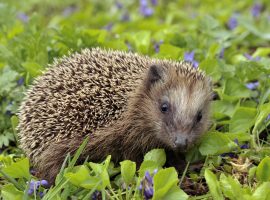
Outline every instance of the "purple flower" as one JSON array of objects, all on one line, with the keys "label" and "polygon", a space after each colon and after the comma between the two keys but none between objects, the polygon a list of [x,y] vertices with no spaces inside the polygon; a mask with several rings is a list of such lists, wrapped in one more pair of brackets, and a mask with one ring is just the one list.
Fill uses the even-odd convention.
[{"label": "purple flower", "polygon": [[251,89],[249,90],[254,90],[259,86],[259,82],[257,81],[253,82],[250,82],[246,84],[246,88]]},{"label": "purple flower", "polygon": [[256,3],[256,5],[255,3],[251,9],[251,13],[253,17],[258,17],[260,14],[262,10],[262,4]]},{"label": "purple flower", "polygon": [[155,42],[154,45],[155,52],[158,53],[160,50],[160,46],[163,42],[163,40],[158,41],[160,42]]},{"label": "purple flower", "polygon": [[42,198],[44,195],[45,194],[41,191],[40,193],[39,191],[39,196]]},{"label": "purple flower", "polygon": [[29,194],[27,195],[32,195],[34,193],[34,189],[30,189],[32,188],[28,189],[27,193]]},{"label": "purple flower", "polygon": [[197,62],[194,58],[194,51],[190,51],[192,52],[186,52],[184,55],[184,60],[192,63],[193,67],[197,69],[199,64],[198,61]]},{"label": "purple flower", "polygon": [[251,54],[245,53],[244,56],[248,59],[246,60],[254,61],[258,61],[262,58],[261,57],[257,56],[255,58],[250,55]]},{"label": "purple flower", "polygon": [[236,17],[231,17],[227,23],[228,28],[231,30],[235,29],[238,25],[238,21],[237,21]]},{"label": "purple flower", "polygon": [[239,144],[239,142],[237,138],[235,138],[234,141],[238,146]]},{"label": "purple flower", "polygon": [[113,26],[113,23],[110,23],[106,25],[102,28],[108,31],[111,31]]},{"label": "purple flower", "polygon": [[224,157],[228,157],[233,158],[237,158],[237,155],[235,153],[229,152],[231,153],[224,153],[219,156]]},{"label": "purple flower", "polygon": [[74,5],[72,5],[67,7],[63,10],[62,15],[66,17],[72,14],[72,13],[76,11],[77,7]]},{"label": "purple flower", "polygon": [[128,51],[132,51],[133,49],[130,43],[126,41],[125,43],[126,43],[128,50]]},{"label": "purple flower", "polygon": [[225,48],[222,48],[218,56],[220,59],[223,59],[224,57]]},{"label": "purple flower", "polygon": [[242,149],[248,149],[249,148],[249,144],[247,143],[242,145],[239,147]]},{"label": "purple flower", "polygon": [[24,78],[22,77],[17,81],[17,85],[20,86],[24,84]]},{"label": "purple flower", "polygon": [[119,10],[123,8],[123,4],[118,1],[117,0],[115,4],[116,6]]},{"label": "purple flower", "polygon": [[[31,195],[35,192],[37,192],[40,186],[47,187],[49,186],[49,184],[47,180],[43,180],[39,181],[32,180],[29,184],[28,195]],[[44,194],[42,193],[44,192],[41,192],[39,194],[41,198]]]},{"label": "purple flower", "polygon": [[130,21],[130,17],[129,13],[126,12],[122,15],[121,20],[122,21]]},{"label": "purple flower", "polygon": [[22,22],[27,23],[29,20],[29,18],[25,13],[21,12],[17,14],[17,18],[21,20]]},{"label": "purple flower", "polygon": [[142,180],[139,186],[139,190],[143,193],[145,199],[147,200],[152,198],[154,193],[153,186],[153,178],[150,174],[148,170],[147,172],[146,170],[145,175]]},{"label": "purple flower", "polygon": [[49,185],[48,181],[46,180],[41,180],[40,183],[43,187],[48,187]]},{"label": "purple flower", "polygon": [[92,195],[92,200],[98,200],[101,195],[101,193],[100,192],[96,190]]},{"label": "purple flower", "polygon": [[153,9],[148,6],[148,4],[147,0],[140,0],[140,12],[144,17],[148,17],[152,15],[153,15],[154,12]]},{"label": "purple flower", "polygon": [[158,0],[151,0],[151,4],[154,6],[156,6],[158,4]]},{"label": "purple flower", "polygon": [[270,114],[269,114],[266,119],[266,121],[270,120]]}]

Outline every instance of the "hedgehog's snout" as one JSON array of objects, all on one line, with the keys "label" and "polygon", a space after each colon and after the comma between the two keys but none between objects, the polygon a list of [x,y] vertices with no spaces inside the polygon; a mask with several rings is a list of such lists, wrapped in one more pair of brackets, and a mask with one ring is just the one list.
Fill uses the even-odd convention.
[{"label": "hedgehog's snout", "polygon": [[184,135],[181,133],[177,133],[177,135],[175,137],[174,141],[174,145],[177,150],[178,151],[185,152],[187,150],[188,146],[188,138]]}]

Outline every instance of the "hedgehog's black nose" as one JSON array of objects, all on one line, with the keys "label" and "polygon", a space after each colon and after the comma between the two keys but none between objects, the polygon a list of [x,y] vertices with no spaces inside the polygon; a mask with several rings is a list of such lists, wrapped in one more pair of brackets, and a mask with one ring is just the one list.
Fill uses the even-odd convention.
[{"label": "hedgehog's black nose", "polygon": [[177,149],[181,151],[186,151],[187,149],[188,139],[184,137],[178,136],[175,137],[175,142],[174,142]]}]

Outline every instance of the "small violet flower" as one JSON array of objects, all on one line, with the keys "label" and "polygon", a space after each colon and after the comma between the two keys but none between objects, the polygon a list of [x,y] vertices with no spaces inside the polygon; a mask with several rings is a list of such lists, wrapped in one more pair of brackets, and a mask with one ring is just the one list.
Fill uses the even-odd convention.
[{"label": "small violet flower", "polygon": [[257,17],[261,14],[262,8],[262,4],[256,3],[256,5],[255,3],[251,9],[251,13],[253,17]]},{"label": "small violet flower", "polygon": [[148,17],[152,15],[153,15],[154,12],[152,8],[148,6],[148,4],[147,0],[140,0],[140,12],[144,17]]},{"label": "small violet flower", "polygon": [[20,86],[24,84],[24,78],[22,77],[17,81],[17,85]]},{"label": "small violet flower", "polygon": [[224,57],[225,48],[222,48],[218,56],[218,58],[223,59]]},{"label": "small violet flower", "polygon": [[117,0],[115,4],[116,6],[119,10],[123,8],[123,4],[118,1]]},{"label": "small violet flower", "polygon": [[96,190],[92,195],[92,200],[98,200],[101,195],[101,193],[100,192]]},{"label": "small violet flower", "polygon": [[270,114],[269,114],[266,119],[266,121],[270,120]]},{"label": "small violet flower", "polygon": [[235,29],[238,25],[238,21],[237,21],[236,17],[231,17],[227,23],[228,28],[231,30]]},{"label": "small violet flower", "polygon": [[250,55],[251,54],[245,53],[244,56],[245,56],[247,60],[254,61],[258,61],[262,58],[261,57],[257,56],[255,58]]},{"label": "small violet flower", "polygon": [[121,20],[122,21],[130,21],[130,15],[126,12],[122,15]]},{"label": "small violet flower", "polygon": [[21,20],[22,22],[27,23],[29,20],[29,18],[25,13],[21,12],[17,14],[17,18]]},{"label": "small violet flower", "polygon": [[253,82],[250,82],[246,84],[246,88],[251,89],[249,90],[254,90],[259,86],[259,82],[257,81]]},{"label": "small violet flower", "polygon": [[[139,189],[143,194],[145,199],[148,200],[152,198],[154,193],[153,186],[153,178],[150,174],[148,170],[147,172],[146,170],[145,175],[140,184]],[[156,171],[155,169],[153,174],[154,176],[157,172],[157,169]]]},{"label": "small violet flower", "polygon": [[242,145],[239,147],[242,149],[248,149],[249,148],[249,144],[247,143]]},{"label": "small violet flower", "polygon": [[102,28],[108,31],[111,31],[113,26],[113,23],[110,23],[106,25]]},{"label": "small violet flower", "polygon": [[190,52],[186,52],[184,55],[184,60],[192,63],[194,68],[196,68],[197,69],[199,65],[198,60],[197,62],[194,58],[194,51]]},{"label": "small violet flower", "polygon": [[158,53],[160,50],[160,46],[163,42],[163,40],[158,41],[160,42],[155,42],[154,45],[155,52]]},{"label": "small violet flower", "polygon": [[72,13],[76,11],[77,7],[74,5],[72,5],[67,7],[63,10],[62,15],[66,17],[72,14]]},{"label": "small violet flower", "polygon": [[[45,187],[45,188],[49,186],[49,184],[47,180],[43,180],[39,181],[32,180],[29,184],[28,195],[32,195],[33,193],[38,191],[39,187],[41,186]],[[41,191],[38,193],[40,197],[41,197],[45,194]]]},{"label": "small violet flower", "polygon": [[151,0],[151,4],[154,6],[157,6],[158,2],[158,0]]}]

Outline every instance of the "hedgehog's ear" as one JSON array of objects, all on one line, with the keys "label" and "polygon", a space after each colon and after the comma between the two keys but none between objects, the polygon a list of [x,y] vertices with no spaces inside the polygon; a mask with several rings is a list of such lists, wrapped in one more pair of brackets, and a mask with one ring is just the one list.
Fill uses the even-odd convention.
[{"label": "hedgehog's ear", "polygon": [[162,78],[163,71],[161,67],[157,65],[152,65],[149,67],[148,74],[146,80],[146,85],[147,89],[150,89],[152,85],[161,80]]}]

